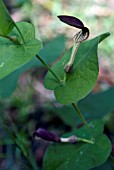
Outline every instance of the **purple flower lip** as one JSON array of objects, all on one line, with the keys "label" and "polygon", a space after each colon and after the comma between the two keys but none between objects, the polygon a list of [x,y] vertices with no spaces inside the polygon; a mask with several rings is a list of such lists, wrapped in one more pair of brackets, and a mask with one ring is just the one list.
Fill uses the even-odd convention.
[{"label": "purple flower lip", "polygon": [[33,138],[36,139],[41,138],[48,141],[56,142],[60,142],[60,137],[42,128],[40,128],[35,132],[33,134]]},{"label": "purple flower lip", "polygon": [[57,16],[60,20],[61,21],[69,25],[77,28],[82,29],[84,26],[83,22],[77,18],[72,16],[62,15],[58,15],[60,16]]}]

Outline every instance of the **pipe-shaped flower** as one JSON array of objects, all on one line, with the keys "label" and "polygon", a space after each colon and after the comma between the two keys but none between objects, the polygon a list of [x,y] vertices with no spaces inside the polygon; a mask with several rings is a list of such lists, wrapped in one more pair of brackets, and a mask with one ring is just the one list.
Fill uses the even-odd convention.
[{"label": "pipe-shaped flower", "polygon": [[84,26],[83,22],[77,18],[72,16],[60,15],[58,17],[60,20],[61,21],[71,26],[81,29],[82,30],[75,34],[73,41],[74,39],[74,44],[72,50],[71,56],[69,61],[68,62],[64,67],[65,74],[66,73],[71,73],[73,69],[73,65],[76,55],[76,54],[81,42],[85,41],[88,37],[89,35],[89,30],[88,28]]},{"label": "pipe-shaped flower", "polygon": [[93,138],[92,140],[91,140],[80,138],[76,137],[78,136],[72,135],[68,137],[60,137],[42,128],[40,128],[35,132],[33,133],[33,137],[35,140],[39,140],[37,139],[41,138],[48,141],[55,142],[71,143],[82,142],[91,143],[89,144],[94,144]]}]

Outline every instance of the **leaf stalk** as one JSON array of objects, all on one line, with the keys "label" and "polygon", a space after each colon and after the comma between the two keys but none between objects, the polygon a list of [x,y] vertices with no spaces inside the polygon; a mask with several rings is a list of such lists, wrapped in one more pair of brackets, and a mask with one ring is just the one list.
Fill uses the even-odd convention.
[{"label": "leaf stalk", "polygon": [[50,71],[54,77],[55,77],[59,84],[61,84],[63,87],[63,84],[61,80],[59,78],[54,72],[44,61],[43,59],[42,61],[42,58],[36,54],[37,59],[38,58],[48,71]]},{"label": "leaf stalk", "polygon": [[89,128],[89,126],[82,114],[78,107],[75,103],[72,103],[72,105],[75,110],[80,118],[84,124],[85,125]]}]

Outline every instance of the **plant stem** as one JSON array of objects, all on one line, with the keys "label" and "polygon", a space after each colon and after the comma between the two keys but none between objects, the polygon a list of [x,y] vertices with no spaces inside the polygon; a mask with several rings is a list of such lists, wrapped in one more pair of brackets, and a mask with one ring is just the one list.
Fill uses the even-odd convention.
[{"label": "plant stem", "polygon": [[80,138],[74,135],[73,135],[71,136],[70,136],[66,138],[60,138],[60,142],[70,143],[83,142],[91,144],[94,144],[95,142],[95,140],[94,139],[88,140],[90,139]]},{"label": "plant stem", "polygon": [[84,124],[88,127],[89,127],[89,126],[82,114],[78,107],[75,103],[72,103],[72,105],[76,111],[78,115]]},{"label": "plant stem", "polygon": [[23,42],[24,45],[25,43],[25,41],[23,36],[20,30],[14,21],[14,24],[21,37]]},{"label": "plant stem", "polygon": [[40,57],[36,54],[37,59],[38,58],[48,71],[50,71],[59,83],[63,86],[63,84],[59,78],[52,70],[41,58],[42,57]]},{"label": "plant stem", "polygon": [[90,140],[82,138],[78,138],[77,141],[79,142],[83,142],[91,144],[94,144],[95,143],[94,140]]}]

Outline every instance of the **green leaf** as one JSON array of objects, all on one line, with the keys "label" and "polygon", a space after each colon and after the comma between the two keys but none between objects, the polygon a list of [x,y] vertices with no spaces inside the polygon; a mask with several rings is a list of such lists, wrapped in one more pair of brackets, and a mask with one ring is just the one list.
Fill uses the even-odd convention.
[{"label": "green leaf", "polygon": [[73,128],[76,128],[77,124],[77,122],[78,124],[80,120],[77,114],[76,113],[76,112],[72,106],[73,105],[65,105],[61,107],[58,107],[54,108],[56,107],[49,108],[47,107],[46,109],[48,113],[48,110],[51,111],[49,110],[53,111],[53,115],[54,114],[60,118],[66,125],[68,125]]},{"label": "green leaf", "polygon": [[17,82],[21,74],[25,71],[29,69],[34,66],[34,67],[39,65],[39,63],[37,59],[37,58],[34,57],[33,59],[26,64],[22,66],[13,72],[6,76],[2,79],[0,81],[0,97],[2,98],[6,98],[10,96],[13,92],[15,89],[17,85]]},{"label": "green leaf", "polygon": [[12,19],[9,14],[9,13],[2,0],[0,0],[0,34],[6,35],[11,32],[11,31],[15,25],[14,21]]},{"label": "green leaf", "polygon": [[[92,121],[94,119],[103,119],[104,121],[104,116],[110,113],[114,110],[114,87],[112,87],[104,91],[99,93],[95,93],[91,94],[91,93],[86,97],[83,100],[79,101],[78,106],[85,119],[88,121]],[[61,119],[63,123],[63,124],[68,125],[73,129],[76,128],[77,125],[81,125],[82,124],[81,120],[76,113],[76,112],[72,106],[73,105],[61,105],[61,107],[51,106],[53,105],[45,107],[45,111],[51,113],[53,113],[51,114],[60,118],[58,119]]]},{"label": "green leaf", "polygon": [[109,113],[114,109],[114,87],[112,87],[107,90],[96,94],[91,94],[89,95],[78,103],[79,107],[84,115],[85,119],[86,117],[90,120],[97,118],[104,118],[102,117]]},{"label": "green leaf", "polygon": [[15,140],[18,147],[18,149],[19,147],[25,157],[28,161],[28,162],[34,170],[39,170],[39,169],[33,156],[33,153],[32,153],[28,139],[26,137],[25,133],[19,133],[19,131],[17,135],[16,133],[16,137]]},{"label": "green leaf", "polygon": [[114,166],[112,162],[110,161],[112,160],[107,160],[104,164],[98,167],[91,169],[92,170],[114,170]]},{"label": "green leaf", "polygon": [[[19,44],[21,45],[15,44],[8,39],[1,37],[0,38],[0,73],[0,79],[4,78],[6,76],[18,68],[32,59],[37,53],[40,49],[41,47],[41,43],[40,41],[35,39],[35,32],[34,28],[31,24],[23,22],[21,23],[17,23],[17,25],[19,28],[25,40],[26,44]],[[14,28],[11,33],[10,35],[13,36],[19,37],[20,39],[20,36],[16,28]]]},{"label": "green leaf", "polygon": [[[46,44],[43,48],[43,49],[40,50],[38,55],[48,64],[50,64],[52,62],[58,57],[62,54],[65,49],[65,37],[63,35],[59,35],[61,36],[58,36],[49,42],[47,43]],[[40,62],[41,66],[42,66],[42,65]]]},{"label": "green leaf", "polygon": [[20,150],[21,151],[28,162],[32,169],[37,170],[39,169],[33,156],[30,146],[30,141],[29,143],[28,139],[27,135],[23,132],[21,132],[17,131],[16,125],[14,123],[13,125],[14,127],[13,128],[14,132],[9,129],[8,126],[3,123],[3,127],[6,132],[12,141]]},{"label": "green leaf", "polygon": [[73,65],[73,71],[71,74],[67,75],[66,75],[64,71],[64,67],[69,60],[71,52],[71,49],[66,52],[60,61],[57,62],[52,68],[53,71],[57,74],[60,79],[60,80],[64,82],[64,85],[62,86],[60,85],[53,75],[49,72],[47,74],[45,78],[44,84],[46,88],[54,90],[55,96],[58,102],[62,103],[63,104],[68,104],[76,102],[80,100],[86,96],[92,89],[97,81],[99,67],[98,69],[98,62],[97,51],[98,43],[104,39],[105,38],[109,36],[109,33],[106,33],[88,41],[86,41],[82,43],[81,44],[76,55],[76,58]]},{"label": "green leaf", "polygon": [[91,124],[91,128],[89,129],[86,127],[85,126],[69,134],[65,135],[66,136],[76,135],[76,136],[88,139],[94,138],[95,139],[95,143],[93,144],[82,143],[70,144],[64,144],[55,143],[50,146],[49,147],[46,152],[44,158],[43,167],[44,169],[42,170],[70,170],[68,169],[77,170],[87,170],[94,167],[98,166],[104,163],[107,159],[111,151],[111,143],[107,137],[103,134],[103,123],[100,119],[99,121],[95,121],[90,123]]},{"label": "green leaf", "polygon": [[[1,80],[0,81],[0,97],[4,98],[8,97],[12,94],[16,87],[17,83],[18,80],[20,75],[27,70],[33,67],[41,67],[43,66],[41,62],[40,62],[35,56],[32,60],[20,67],[5,77]],[[63,51],[65,48],[65,38],[62,34],[61,36],[58,36],[49,42],[46,43],[43,48],[39,51],[38,55],[47,63],[49,64],[55,60]],[[57,48],[58,50],[55,49]],[[53,49],[53,54],[52,52]]]}]

